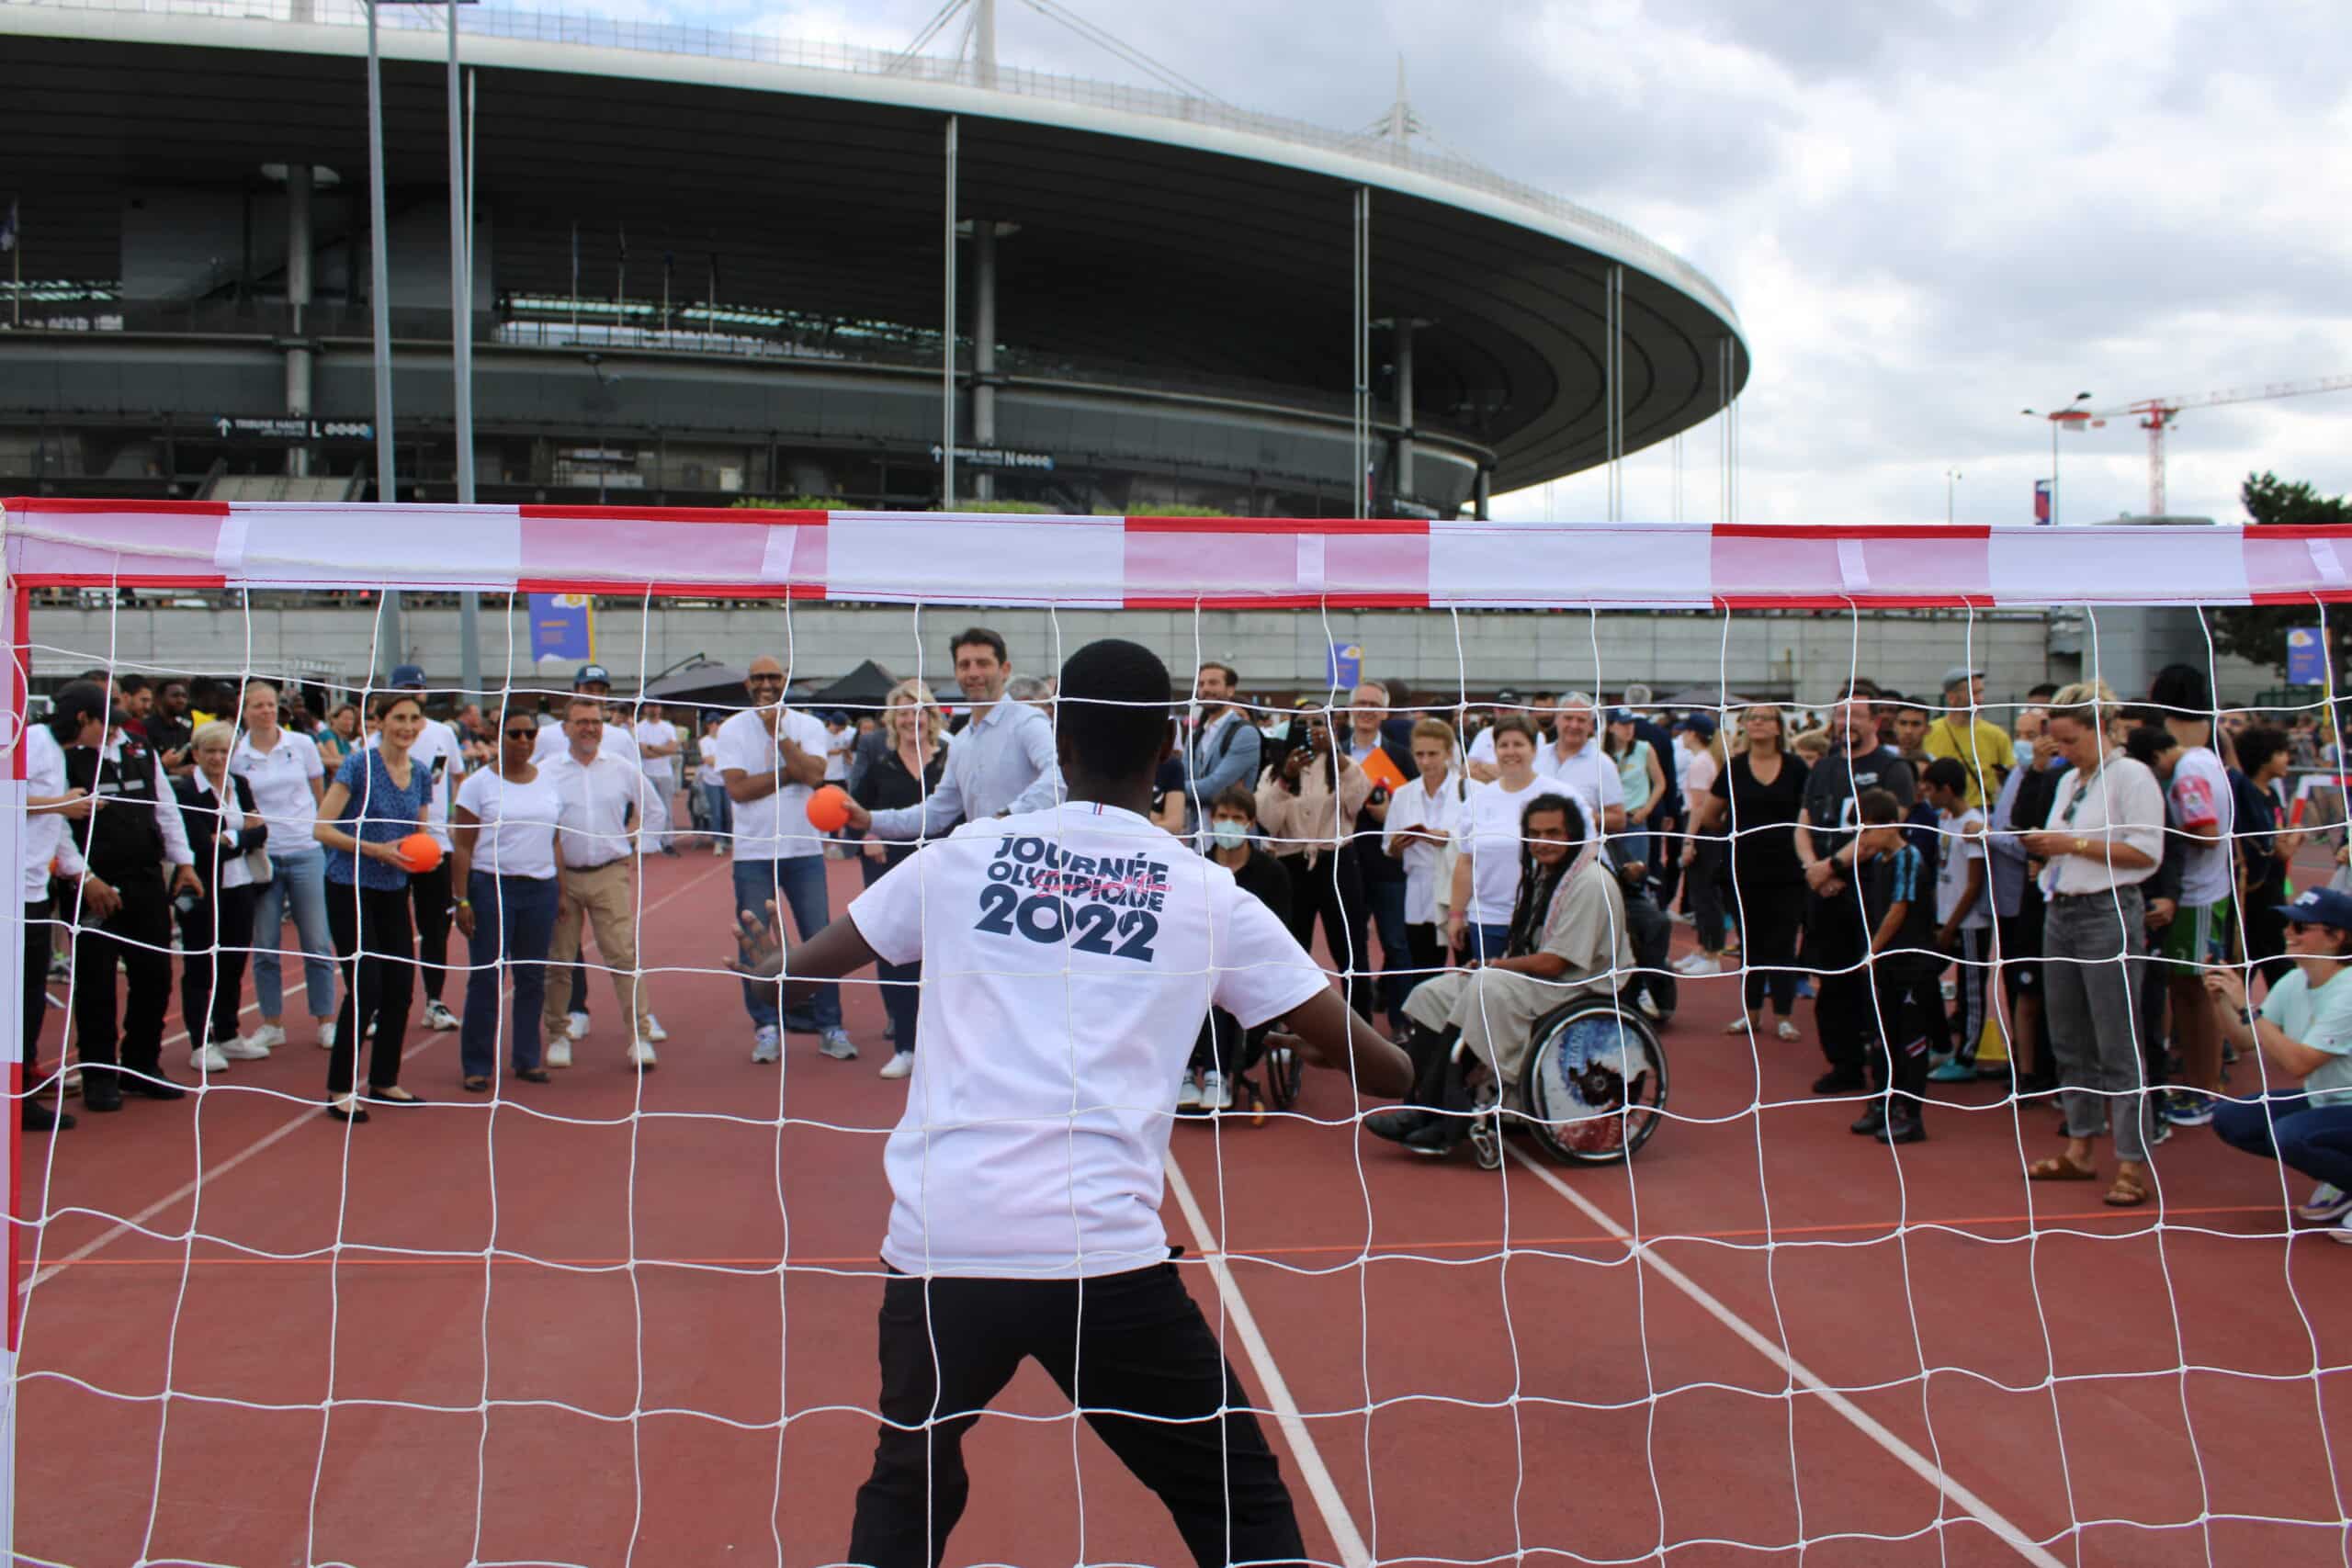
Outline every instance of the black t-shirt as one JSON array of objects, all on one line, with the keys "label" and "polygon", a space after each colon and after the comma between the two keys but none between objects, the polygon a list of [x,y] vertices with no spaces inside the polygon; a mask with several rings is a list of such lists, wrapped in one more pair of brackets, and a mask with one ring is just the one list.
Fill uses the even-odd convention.
[{"label": "black t-shirt", "polygon": [[1857,759],[1840,751],[1826,757],[1808,773],[1804,797],[1815,854],[1825,857],[1841,851],[1852,839],[1857,826],[1855,803],[1861,792],[1882,787],[1893,793],[1906,813],[1917,796],[1911,767],[1894,748],[1883,746]]},{"label": "black t-shirt", "polygon": [[1915,971],[1926,965],[1942,966],[1937,953],[1934,875],[1932,866],[1916,847],[1905,842],[1895,852],[1869,859],[1860,866],[1859,881],[1867,933],[1873,936],[1894,902],[1903,901],[1906,908],[1900,929],[1883,952],[1882,962],[1894,962],[1903,970]]},{"label": "black t-shirt", "polygon": [[1236,883],[1241,889],[1258,898],[1281,920],[1287,924],[1290,917],[1292,886],[1289,873],[1275,857],[1259,849],[1253,843],[1247,860],[1234,873]]},{"label": "black t-shirt", "polygon": [[1779,774],[1769,784],[1758,783],[1745,754],[1731,757],[1713,785],[1713,795],[1729,803],[1718,824],[1723,831],[1732,835],[1731,867],[1734,881],[1755,886],[1800,882],[1804,874],[1794,849],[1793,827],[1805,796],[1808,768],[1795,754],[1782,754]]}]

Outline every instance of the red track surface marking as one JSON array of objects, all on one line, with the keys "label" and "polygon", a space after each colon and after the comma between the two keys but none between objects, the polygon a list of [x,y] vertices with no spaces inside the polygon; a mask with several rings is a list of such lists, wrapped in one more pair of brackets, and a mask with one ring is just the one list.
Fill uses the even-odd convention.
[{"label": "red track surface marking", "polygon": [[[845,987],[860,1062],[835,1065],[796,1036],[780,1074],[752,1066],[736,985],[722,976],[726,886],[693,861],[652,863],[644,952],[671,1043],[642,1082],[620,1066],[607,986],[574,1069],[490,1109],[458,1093],[454,1053],[420,1032],[407,1082],[437,1102],[351,1131],[311,1119],[230,1170],[212,1168],[311,1110],[324,1057],[300,1042],[187,1106],[134,1105],[28,1151],[28,1199],[133,1215],[209,1168],[195,1248],[130,1231],[42,1281],[29,1297],[19,1411],[19,1548],[54,1561],[348,1562],[372,1568],[483,1561],[649,1565],[833,1562],[871,1447],[876,1246],[888,1208],[878,1148],[904,1091],[875,1078],[882,1014],[871,986]],[[1633,1167],[1549,1172],[1867,1415],[2070,1565],[2343,1562],[2352,1472],[2352,1329],[2342,1323],[2352,1251],[2289,1230],[2276,1173],[2189,1130],[2157,1152],[2165,1209],[2115,1214],[2085,1191],[2026,1186],[2021,1163],[2052,1144],[2052,1113],[1965,1087],[1930,1111],[1931,1143],[1893,1154],[1844,1133],[1854,1108],[1811,1100],[1814,1044],[1724,1037],[1738,981],[1685,981],[1673,1052],[1676,1117]],[[1524,1166],[1424,1165],[1342,1124],[1236,1118],[1175,1129],[1174,1156],[1350,1520],[1379,1563],[1509,1557],[1713,1564],[2017,1564],[2018,1552],[1736,1336]],[[974,1502],[950,1549],[952,1562],[1183,1562],[1167,1518],[1034,1371],[1020,1377],[968,1442]],[[1341,1555],[1288,1446],[1278,1439],[1315,1554]],[[44,1264],[106,1233],[112,1222],[77,1213],[51,1220]],[[1328,1074],[1310,1080],[1301,1111],[1335,1121],[1356,1104]],[[1227,1344],[1253,1404],[1272,1404],[1227,1314]],[[1218,1288],[1196,1256],[1186,1277],[1215,1320]],[[331,1348],[335,1402],[311,1507]],[[166,1233],[188,1224],[185,1197],[150,1220]],[[856,888],[854,867],[835,865],[836,911]]]}]

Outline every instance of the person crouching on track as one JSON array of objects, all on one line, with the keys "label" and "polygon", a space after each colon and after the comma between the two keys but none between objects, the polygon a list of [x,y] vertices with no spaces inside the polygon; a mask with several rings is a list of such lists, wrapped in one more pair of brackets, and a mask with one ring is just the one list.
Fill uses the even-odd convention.
[{"label": "person crouching on track", "polygon": [[1923,1013],[1924,998],[1938,998],[1932,980],[1945,962],[1937,943],[1932,884],[1918,851],[1903,838],[1903,805],[1892,792],[1871,788],[1856,800],[1861,831],[1837,855],[1838,878],[1851,878],[1858,890],[1868,947],[1849,962],[1843,953],[1820,974],[1816,1013],[1822,1043],[1837,1084],[1870,1088],[1874,1101],[1849,1131],[1890,1144],[1915,1143],[1926,1138],[1921,1114],[1928,1068],[1928,1021]]},{"label": "person crouching on track", "polygon": [[1468,1133],[1468,1104],[1460,1072],[1448,1070],[1457,1041],[1469,1046],[1479,1064],[1499,1079],[1502,1104],[1513,1104],[1537,1021],[1564,1003],[1589,995],[1613,995],[1634,964],[1623,889],[1614,867],[1590,834],[1580,801],[1546,794],[1529,802],[1521,816],[1522,863],[1503,958],[1434,977],[1417,988],[1405,1004],[1410,1029],[1405,1044],[1416,1066],[1415,1086],[1406,1106],[1367,1118],[1366,1130],[1425,1156],[1449,1153]]},{"label": "person crouching on track", "polygon": [[[73,990],[74,1037],[84,1067],[84,1107],[93,1112],[117,1111],[125,1094],[166,1100],[183,1098],[185,1090],[165,1077],[160,1061],[164,1020],[171,994],[171,908],[175,897],[202,897],[178,807],[158,760],[146,743],[111,723],[98,745],[74,744],[66,752],[66,784],[96,798],[98,805],[75,829],[91,878],[111,888],[120,902],[99,923],[89,923],[86,909],[74,943]],[[108,714],[108,695],[96,683],[76,682],[58,693],[51,720],[54,735],[78,734],[85,716]],[[118,967],[128,986],[117,1036]]]}]

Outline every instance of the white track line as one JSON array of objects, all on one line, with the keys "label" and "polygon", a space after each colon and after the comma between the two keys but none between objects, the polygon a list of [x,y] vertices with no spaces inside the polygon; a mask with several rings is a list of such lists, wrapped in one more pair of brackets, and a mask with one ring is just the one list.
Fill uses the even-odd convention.
[{"label": "white track line", "polygon": [[2037,1568],[2068,1567],[1980,1497],[1942,1472],[1936,1464],[1826,1382],[1651,1247],[1636,1242],[1631,1233],[1545,1166],[1516,1147],[1508,1148],[1511,1157],[1612,1236],[1626,1245],[1633,1256],[1828,1406],[1916,1474],[1937,1487],[1957,1507],[1975,1519]]},{"label": "white track line", "polygon": [[1233,1276],[1205,1216],[1172,1153],[1166,1162],[1167,1182],[1185,1217],[1222,1298],[1228,1317],[1292,1451],[1304,1483],[1322,1516],[1340,1559],[1346,1568],[1369,1568],[1373,1559],[1307,1429],[1300,1411]]},{"label": "white track line", "polygon": [[[198,1191],[201,1186],[232,1171],[322,1114],[327,1107],[322,1102],[275,1129],[165,1196],[40,1269],[24,1288],[27,1292],[56,1277],[62,1269],[86,1258]],[[707,881],[721,868],[712,868],[641,910],[640,919]],[[424,1039],[402,1053],[402,1063],[409,1061],[444,1037],[442,1033],[428,1033]]]}]

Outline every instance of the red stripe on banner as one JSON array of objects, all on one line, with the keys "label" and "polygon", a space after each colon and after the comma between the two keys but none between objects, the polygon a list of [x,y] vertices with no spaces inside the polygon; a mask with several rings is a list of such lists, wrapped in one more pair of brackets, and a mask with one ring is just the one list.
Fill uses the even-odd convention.
[{"label": "red stripe on banner", "polygon": [[88,514],[175,514],[226,517],[232,509],[228,502],[212,501],[68,498],[47,497],[32,498],[17,497],[0,500],[0,506],[13,513],[50,513]]},{"label": "red stripe on banner", "polygon": [[2259,606],[2287,606],[2308,605],[2319,603],[2352,603],[2352,585],[2340,586],[2319,586],[2301,592],[2259,592],[2249,593],[2246,603]]},{"label": "red stripe on banner", "polygon": [[1272,609],[1427,609],[1431,602],[1427,594],[1386,594],[1331,593],[1328,594],[1276,594],[1251,596],[1219,595],[1193,597],[1130,596],[1122,601],[1123,608],[1141,610],[1189,610],[1194,608],[1226,610]]},{"label": "red stripe on banner", "polygon": [[[6,1349],[14,1356],[19,1349],[23,1296],[29,1284],[21,1275],[21,1238],[23,1213],[22,1146],[22,1104],[28,1065],[21,1060],[9,1065],[10,1111],[8,1117],[8,1216],[7,1258],[9,1291],[6,1332]],[[46,974],[24,976],[26,985],[46,984]]]},{"label": "red stripe on banner", "polygon": [[1261,519],[1135,515],[1124,518],[1127,533],[1173,533],[1189,534],[1370,536],[1382,535],[1426,535],[1431,530],[1428,521],[1413,519],[1342,520],[1308,519]]},{"label": "red stripe on banner", "polygon": [[584,580],[529,578],[517,581],[514,592],[586,593],[608,598],[644,594],[709,599],[771,599],[823,600],[829,596],[825,585],[815,583],[781,584],[751,582],[743,583],[620,581],[610,579]]},{"label": "red stripe on banner", "polygon": [[2295,524],[2246,525],[2243,530],[2243,536],[2249,542],[2266,539],[2325,539],[2352,543],[2352,525]]},{"label": "red stripe on banner", "polygon": [[[29,671],[29,647],[28,624],[31,590],[19,581],[13,589],[11,660],[13,667],[13,689],[9,694],[14,703],[12,733],[21,735],[22,727],[28,722]],[[25,778],[25,747],[12,744],[9,778],[21,783]]]},{"label": "red stripe on banner", "polygon": [[[28,572],[14,575],[10,580],[27,589],[117,587],[137,589],[224,589],[231,586],[229,580],[220,574],[130,574]],[[278,586],[271,583],[261,583],[257,586]]]},{"label": "red stripe on banner", "polygon": [[1997,603],[1991,595],[1896,595],[1862,592],[1852,595],[1721,595],[1711,601],[1716,610],[1787,610],[1992,609]]},{"label": "red stripe on banner", "polygon": [[1991,525],[1786,525],[1721,524],[1712,526],[1711,534],[1718,538],[1818,539],[1875,541],[1894,539],[1990,540]]},{"label": "red stripe on banner", "polygon": [[523,504],[516,509],[519,515],[526,519],[577,520],[609,522],[642,521],[658,524],[690,523],[822,527],[828,525],[831,514],[827,512],[795,509],[687,507],[684,508],[645,508],[614,506]]}]

